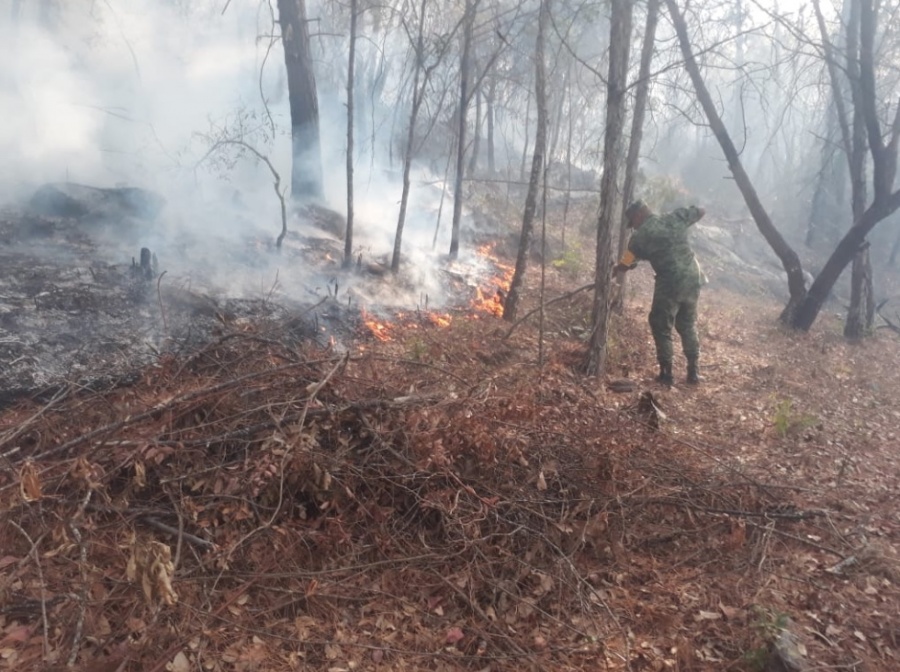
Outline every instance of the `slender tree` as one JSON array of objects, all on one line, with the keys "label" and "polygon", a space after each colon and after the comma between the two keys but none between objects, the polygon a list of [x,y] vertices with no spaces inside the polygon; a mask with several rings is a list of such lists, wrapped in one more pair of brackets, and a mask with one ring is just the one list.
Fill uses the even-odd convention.
[{"label": "slender tree", "polygon": [[434,71],[443,60],[449,41],[441,41],[431,63],[426,65],[425,31],[427,0],[420,1],[416,35],[408,34],[413,45],[414,57],[414,70],[412,88],[412,100],[407,132],[403,163],[402,189],[398,219],[394,242],[391,266],[392,273],[399,272],[402,244],[402,239],[411,187],[410,174],[415,151],[416,126],[420,110],[425,98],[429,82]]},{"label": "slender tree", "polygon": [[550,0],[541,0],[534,59],[535,75],[535,97],[537,120],[536,134],[530,176],[524,209],[515,269],[503,307],[503,320],[515,321],[522,286],[527,268],[528,254],[531,245],[538,194],[541,186],[541,179],[545,164],[545,155],[547,139],[547,111],[545,45],[545,33],[550,7]]},{"label": "slender tree", "polygon": [[354,195],[353,189],[354,183],[354,100],[356,49],[358,12],[358,0],[350,0],[350,25],[347,84],[347,141],[346,158],[347,204],[344,257],[343,265],[346,269],[353,263]]},{"label": "slender tree", "polygon": [[588,375],[602,375],[605,371],[611,295],[612,243],[612,231],[618,220],[619,207],[617,189],[626,112],[625,96],[627,85],[627,73],[631,36],[632,0],[611,0],[610,40],[607,85],[606,120],[604,142],[603,174],[601,180],[600,210],[598,219],[594,290],[591,324],[592,328],[583,367]]},{"label": "slender tree", "polygon": [[[642,45],[638,79],[635,89],[635,98],[623,186],[623,208],[633,200],[638,169],[645,115],[649,94],[652,62],[659,11],[659,0],[648,0],[646,22]],[[623,209],[620,219],[618,253],[620,258],[628,245],[629,231]],[[622,309],[626,283],[626,274],[622,274],[612,303],[618,312]]]},{"label": "slender tree", "polygon": [[460,63],[460,91],[457,115],[456,166],[452,223],[449,255],[452,260],[458,257],[459,249],[463,194],[463,184],[465,168],[466,135],[467,125],[467,111],[470,100],[471,74],[471,54],[473,46],[475,17],[477,12],[478,0],[466,0],[465,5],[463,40]]}]

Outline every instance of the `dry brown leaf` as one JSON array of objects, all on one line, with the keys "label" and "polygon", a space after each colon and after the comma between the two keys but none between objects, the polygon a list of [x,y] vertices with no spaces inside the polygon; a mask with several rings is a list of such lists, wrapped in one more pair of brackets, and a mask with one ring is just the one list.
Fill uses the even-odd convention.
[{"label": "dry brown leaf", "polygon": [[445,637],[445,642],[450,645],[454,645],[463,639],[465,635],[460,627],[453,627],[448,630]]},{"label": "dry brown leaf", "polygon": [[166,670],[169,672],[191,672],[191,664],[184,652],[178,652],[172,661],[166,664]]},{"label": "dry brown leaf", "polygon": [[30,461],[26,461],[22,466],[19,473],[20,494],[25,502],[33,502],[42,499],[42,488],[39,474],[34,463]]}]

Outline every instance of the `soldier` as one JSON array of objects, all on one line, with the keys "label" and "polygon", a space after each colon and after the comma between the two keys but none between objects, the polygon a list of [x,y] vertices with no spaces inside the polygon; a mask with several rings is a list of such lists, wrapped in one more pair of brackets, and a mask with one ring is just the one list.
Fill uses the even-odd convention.
[{"label": "soldier", "polygon": [[655,215],[643,201],[637,200],[624,211],[629,227],[634,230],[626,251],[614,269],[615,276],[634,268],[639,260],[649,261],[656,275],[654,293],[649,322],[655,342],[660,371],[656,381],[668,385],[673,385],[672,365],[673,355],[672,330],[673,325],[680,336],[687,363],[687,384],[700,383],[698,364],[700,346],[695,326],[699,294],[704,277],[688,240],[689,227],[704,217],[705,209],[694,206],[680,208],[666,215]]}]

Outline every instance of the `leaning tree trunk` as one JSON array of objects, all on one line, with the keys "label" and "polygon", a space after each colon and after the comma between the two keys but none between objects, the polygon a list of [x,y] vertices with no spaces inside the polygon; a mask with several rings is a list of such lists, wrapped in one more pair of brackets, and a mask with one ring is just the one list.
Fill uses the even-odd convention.
[{"label": "leaning tree trunk", "polygon": [[802,267],[799,257],[775,227],[760,200],[751,181],[742,164],[737,150],[726,129],[704,82],[697,62],[694,56],[688,34],[686,24],[674,0],[665,0],[674,25],[685,61],[685,66],[691,78],[697,95],[712,130],[722,149],[731,171],[758,228],[767,242],[779,258],[787,275],[789,294],[789,301],[780,318],[782,322],[789,322],[795,309],[806,296],[806,290]]},{"label": "leaning tree trunk", "polygon": [[345,233],[345,245],[343,265],[347,269],[352,263],[353,242],[354,206],[353,180],[354,174],[354,98],[356,47],[356,34],[358,15],[358,0],[350,0],[350,25],[347,92],[347,143],[346,166],[347,192],[347,219]]},{"label": "leaning tree trunk", "polygon": [[[858,87],[854,91],[854,105],[861,113],[866,131],[873,172],[873,199],[870,205],[854,223],[837,246],[810,288],[804,300],[795,311],[790,325],[798,329],[807,330],[811,327],[833,286],[847,265],[865,249],[867,235],[878,223],[900,208],[900,190],[892,191],[897,169],[898,147],[900,143],[900,104],[896,109],[887,142],[883,134],[877,112],[874,47],[877,24],[877,9],[871,0],[861,0],[853,9],[859,8],[859,54]],[[862,266],[856,272],[865,275],[865,259]],[[860,311],[869,312],[869,306],[860,306]],[[861,300],[870,298],[860,295]],[[865,282],[865,276],[858,281]]]},{"label": "leaning tree trunk", "polygon": [[896,191],[884,200],[877,200],[871,204],[859,221],[851,227],[839,243],[810,287],[806,297],[796,308],[791,324],[794,328],[806,331],[811,327],[838,278],[866,242],[866,236],[879,222],[900,208],[900,191]]},{"label": "leaning tree trunk", "polygon": [[291,196],[295,201],[322,198],[322,174],[318,102],[306,13],[305,0],[278,0],[279,18],[286,66],[291,120],[292,155]]},{"label": "leaning tree trunk", "polygon": [[[648,0],[647,13],[635,99],[623,187],[623,206],[627,206],[633,199],[638,168],[643,129],[650,84],[650,71],[655,43],[655,36],[659,10],[659,0]],[[613,308],[616,312],[621,312],[624,302],[627,274],[621,274],[620,283],[614,291]],[[620,219],[618,253],[619,259],[626,249],[629,239],[628,222],[623,213]]]},{"label": "leaning tree trunk", "polygon": [[592,309],[592,328],[583,368],[588,375],[603,375],[606,363],[611,291],[612,247],[612,231],[617,220],[617,187],[621,156],[622,137],[625,124],[625,93],[631,34],[632,0],[611,0],[611,15],[603,173],[601,180],[601,202],[598,220],[594,297]]},{"label": "leaning tree trunk", "polygon": [[541,1],[535,56],[535,95],[537,122],[534,151],[528,189],[526,197],[515,269],[503,309],[503,320],[515,321],[522,285],[527,267],[528,254],[531,244],[538,192],[544,167],[547,132],[546,68],[544,54],[544,34],[549,13],[550,0]]},{"label": "leaning tree trunk", "polygon": [[478,0],[466,0],[464,23],[464,32],[460,68],[460,94],[457,115],[458,115],[456,169],[454,189],[454,200],[449,257],[454,260],[458,257],[462,211],[467,119],[467,112],[470,95],[470,88],[471,68],[470,64],[475,18]]}]

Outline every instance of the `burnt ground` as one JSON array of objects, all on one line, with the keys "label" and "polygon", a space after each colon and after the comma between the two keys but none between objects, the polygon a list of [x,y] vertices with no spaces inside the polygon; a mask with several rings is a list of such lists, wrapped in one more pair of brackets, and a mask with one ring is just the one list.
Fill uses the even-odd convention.
[{"label": "burnt ground", "polygon": [[[778,328],[779,302],[757,291],[736,293],[714,279],[704,293],[700,323],[706,379],[702,386],[662,388],[653,382],[653,353],[645,321],[652,279],[644,269],[633,274],[624,314],[611,328],[609,376],[600,381],[578,373],[590,303],[586,292],[551,305],[540,330],[535,316],[516,326],[463,307],[431,320],[427,311],[396,321],[383,342],[362,330],[344,347],[292,336],[289,317],[226,322],[204,343],[155,356],[132,384],[99,392],[67,387],[49,401],[19,401],[0,414],[0,665],[8,669],[207,670],[600,670],[895,670],[900,652],[900,519],[898,515],[898,336],[885,328],[858,345],[844,342],[834,310],[825,311],[809,335]],[[572,260],[548,271],[548,297],[561,295],[586,281]],[[535,305],[537,271],[529,276],[525,312]]]},{"label": "burnt ground", "polygon": [[[165,354],[190,352],[244,323],[291,322],[294,337],[325,342],[350,338],[360,323],[359,305],[339,300],[323,274],[337,266],[326,257],[340,258],[338,244],[328,237],[289,235],[283,256],[305,267],[312,259],[322,272],[304,291],[284,292],[274,271],[266,286],[231,294],[212,280],[209,269],[190,260],[203,241],[175,241],[175,247],[162,249],[149,279],[140,268],[140,243],[151,223],[126,217],[110,221],[46,216],[23,210],[8,209],[0,213],[0,410],[22,398],[49,399],[69,386],[98,391],[137,381],[140,370]],[[270,241],[249,236],[222,253],[218,275],[227,275],[229,265],[239,274],[256,265],[264,268],[274,255]]]}]

